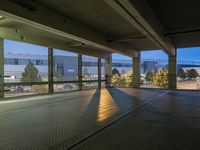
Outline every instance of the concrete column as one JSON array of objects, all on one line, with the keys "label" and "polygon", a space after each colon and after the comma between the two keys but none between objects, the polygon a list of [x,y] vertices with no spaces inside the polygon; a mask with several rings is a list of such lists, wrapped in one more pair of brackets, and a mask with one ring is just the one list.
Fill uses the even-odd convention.
[{"label": "concrete column", "polygon": [[78,54],[78,84],[79,90],[82,90],[82,54]]},{"label": "concrete column", "polygon": [[111,86],[112,80],[112,53],[109,53],[107,56],[106,61],[105,59],[106,62],[106,66],[105,64],[106,68],[106,86]]},{"label": "concrete column", "polygon": [[48,74],[49,88],[49,93],[53,93],[54,90],[53,85],[53,48],[48,48]]},{"label": "concrete column", "polygon": [[132,59],[133,63],[133,87],[135,88],[139,88],[140,86],[140,69],[141,71],[140,63],[141,65],[140,58],[140,52],[136,51],[138,52],[134,52],[134,55]]},{"label": "concrete column", "polygon": [[177,88],[177,66],[176,53],[175,56],[169,56],[168,61],[169,61],[168,64],[169,75],[168,78],[168,85],[169,89],[173,90]]},{"label": "concrete column", "polygon": [[4,98],[4,41],[1,37],[0,42],[0,98]]},{"label": "concrete column", "polygon": [[101,86],[101,58],[98,58],[98,87],[100,90]]}]

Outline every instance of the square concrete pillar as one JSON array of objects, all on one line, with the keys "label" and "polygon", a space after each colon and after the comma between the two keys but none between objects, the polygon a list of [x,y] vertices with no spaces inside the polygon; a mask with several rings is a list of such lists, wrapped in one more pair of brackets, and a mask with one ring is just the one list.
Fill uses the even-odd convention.
[{"label": "square concrete pillar", "polygon": [[106,65],[106,67],[105,71],[106,69],[106,86],[111,86],[112,82],[112,53],[109,53],[107,56],[106,61],[105,59],[106,63],[105,67]]},{"label": "square concrete pillar", "polygon": [[0,99],[3,98],[4,98],[4,41],[1,37],[0,39]]},{"label": "square concrete pillar", "polygon": [[49,93],[53,93],[54,90],[53,85],[53,48],[48,48],[48,75],[49,89]]},{"label": "square concrete pillar", "polygon": [[168,78],[168,85],[169,89],[173,90],[177,88],[177,65],[176,54],[173,56],[169,56],[168,61],[169,61],[168,64],[169,75]]},{"label": "square concrete pillar", "polygon": [[83,65],[82,60],[82,54],[78,54],[78,84],[79,90],[82,90],[83,86],[82,88],[82,76],[83,78],[82,71],[82,63]]},{"label": "square concrete pillar", "polygon": [[101,86],[101,58],[98,58],[98,87],[100,90]]},{"label": "square concrete pillar", "polygon": [[140,58],[140,53],[141,52],[137,51],[136,52],[135,51],[132,59],[133,63],[133,87],[135,88],[139,88],[140,86],[140,72],[141,68],[140,65],[141,67],[140,63],[141,65]]}]

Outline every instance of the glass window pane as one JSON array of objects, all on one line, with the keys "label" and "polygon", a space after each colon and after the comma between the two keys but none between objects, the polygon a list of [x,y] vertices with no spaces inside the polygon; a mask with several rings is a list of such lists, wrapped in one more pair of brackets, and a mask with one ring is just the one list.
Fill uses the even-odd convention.
[{"label": "glass window pane", "polygon": [[98,80],[98,58],[96,57],[84,55],[82,57],[82,72],[83,78],[81,79],[86,80]]},{"label": "glass window pane", "polygon": [[76,83],[66,83],[62,84],[54,84],[54,92],[62,92],[67,91],[78,90],[78,84]]},{"label": "glass window pane", "polygon": [[199,78],[200,72],[200,51],[200,47],[194,47],[192,48],[183,48],[177,49],[177,89],[182,89],[195,90],[199,90],[200,88],[200,76]]},{"label": "glass window pane", "polygon": [[98,87],[98,82],[87,82],[83,83],[83,89],[87,90],[88,89],[93,89]]},{"label": "glass window pane", "polygon": [[[16,82],[37,82],[48,81],[48,48],[31,44],[9,40],[5,40],[4,43],[4,60],[5,58],[4,65],[4,69],[5,83]],[[46,64],[40,63],[37,64],[36,62],[47,62]]]},{"label": "glass window pane", "polygon": [[54,81],[74,81],[78,80],[78,54],[61,50],[54,49],[54,60],[53,64],[54,72]]},{"label": "glass window pane", "polygon": [[133,82],[132,81],[133,71],[132,73],[133,67],[132,58],[124,55],[118,54],[112,54],[112,85],[118,87],[131,87]]},{"label": "glass window pane", "polygon": [[141,54],[141,87],[154,88],[168,88],[168,56],[163,51],[159,50],[155,50],[153,51],[142,51]]},{"label": "glass window pane", "polygon": [[35,85],[25,86],[18,84],[20,85],[12,86],[8,86],[8,85],[4,87],[5,97],[10,97],[23,96],[28,95],[41,94],[48,93],[48,85],[44,84],[45,85]]},{"label": "glass window pane", "polygon": [[106,66],[105,62],[106,64],[105,59],[101,59],[101,80],[105,80],[106,79],[105,74],[106,76]]}]

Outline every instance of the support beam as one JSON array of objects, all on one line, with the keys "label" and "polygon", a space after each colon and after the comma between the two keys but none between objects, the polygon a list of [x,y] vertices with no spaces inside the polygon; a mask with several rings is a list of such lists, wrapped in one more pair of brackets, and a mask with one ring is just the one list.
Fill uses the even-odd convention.
[{"label": "support beam", "polygon": [[65,16],[64,16],[56,11],[52,11],[52,10],[41,3],[37,4],[35,4],[37,9],[33,11],[28,8],[19,5],[19,3],[13,3],[12,1],[6,0],[1,0],[0,10],[0,14],[5,17],[17,22],[30,26],[30,27],[39,29],[48,32],[61,36],[65,39],[66,38],[84,43],[86,45],[96,47],[96,48],[110,52],[116,52],[121,53],[126,55],[130,55],[130,51],[132,47],[128,47],[123,45],[124,44],[108,43],[107,41],[107,37],[102,33],[97,30],[83,24]]},{"label": "support beam", "polygon": [[82,71],[82,63],[83,65],[82,60],[82,54],[78,54],[78,84],[79,90],[82,90],[83,89],[82,85],[83,87],[82,82],[82,76],[83,78]]},{"label": "support beam", "polygon": [[140,69],[141,71],[140,63],[141,65],[140,58],[141,60],[140,56],[140,52],[138,51],[137,53],[136,51],[132,59],[133,63],[133,87],[135,88],[139,88],[140,86]]},{"label": "support beam", "polygon": [[49,93],[53,93],[54,90],[53,85],[53,48],[48,48],[48,74],[49,88]]},{"label": "support beam", "polygon": [[101,89],[101,58],[98,58],[98,88]]},{"label": "support beam", "polygon": [[0,99],[3,98],[4,98],[4,41],[1,37],[0,39]]},{"label": "support beam", "polygon": [[105,59],[106,66],[105,64],[106,68],[106,86],[111,86],[112,82],[112,53],[109,53],[107,56],[106,61]]},{"label": "support beam", "polygon": [[177,88],[177,64],[176,55],[174,56],[169,56],[168,61],[169,61],[168,64],[169,72],[168,81],[168,85],[169,89],[174,90]]},{"label": "support beam", "polygon": [[[65,50],[77,53],[81,53],[87,55],[98,57],[105,58],[108,53],[108,52],[102,50],[100,54],[98,50],[90,49],[91,48],[77,47],[73,48],[69,46],[68,45],[65,41],[62,41],[54,39],[47,37],[44,35],[38,35],[35,33],[33,33],[23,29],[15,28],[4,27],[0,27],[0,38],[4,38],[28,43],[35,44],[48,47],[52,47],[58,49]],[[53,35],[52,36],[53,38]]]},{"label": "support beam", "polygon": [[136,28],[145,36],[150,40],[157,45],[162,49],[164,49],[165,52],[170,55],[175,55],[175,49],[171,41],[168,37],[164,37],[163,34],[164,33],[163,28],[159,21],[154,13],[146,0],[103,0],[109,5],[116,11],[124,18]]},{"label": "support beam", "polygon": [[133,36],[124,36],[116,37],[112,37],[108,39],[108,42],[120,42],[133,41],[137,39],[142,39],[147,38],[145,36],[137,35]]}]

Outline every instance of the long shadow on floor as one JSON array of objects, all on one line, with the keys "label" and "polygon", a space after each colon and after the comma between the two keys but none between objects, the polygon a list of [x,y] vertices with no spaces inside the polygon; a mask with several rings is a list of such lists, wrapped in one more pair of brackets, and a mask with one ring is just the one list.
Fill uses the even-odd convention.
[{"label": "long shadow on floor", "polygon": [[[126,118],[116,123],[115,125],[111,126],[98,135],[90,139],[89,142],[84,143],[77,148],[86,149],[98,149],[96,150],[105,149],[113,149],[117,150],[126,149],[151,150],[181,150],[185,149],[189,150],[196,150],[200,149],[199,139],[200,137],[200,122],[199,118],[192,118],[185,116],[181,116],[170,112],[170,108],[162,102],[167,103],[174,107],[174,111],[178,108],[180,114],[184,111],[179,110],[180,104],[175,104],[172,102],[176,99],[171,95],[162,98],[158,101],[144,107],[139,111],[130,115]],[[132,96],[128,95],[120,90],[115,88],[107,89],[112,96],[119,108],[125,108],[123,102],[134,101],[137,105],[141,103],[141,100]],[[189,100],[191,97],[185,97]],[[196,106],[192,108],[198,109]]]},{"label": "long shadow on floor", "polygon": [[[137,108],[146,102],[152,95],[150,94],[149,93],[153,93],[153,91],[146,90],[141,90],[144,91],[140,93],[138,92],[142,91],[140,90],[139,89],[136,93],[139,93],[139,95],[134,96],[119,89],[115,88],[105,88],[103,89],[97,89],[92,97],[89,101],[89,103],[85,109],[85,110],[82,115],[82,116],[84,119],[93,118],[93,121],[98,123],[110,119],[115,115],[119,113],[123,113],[129,111],[130,109],[133,110]],[[148,93],[149,94],[149,97],[145,99],[145,98],[140,96],[140,94],[146,94],[144,93]],[[157,93],[154,90],[154,95],[155,95],[155,92],[157,95],[161,93],[157,92]]]}]

